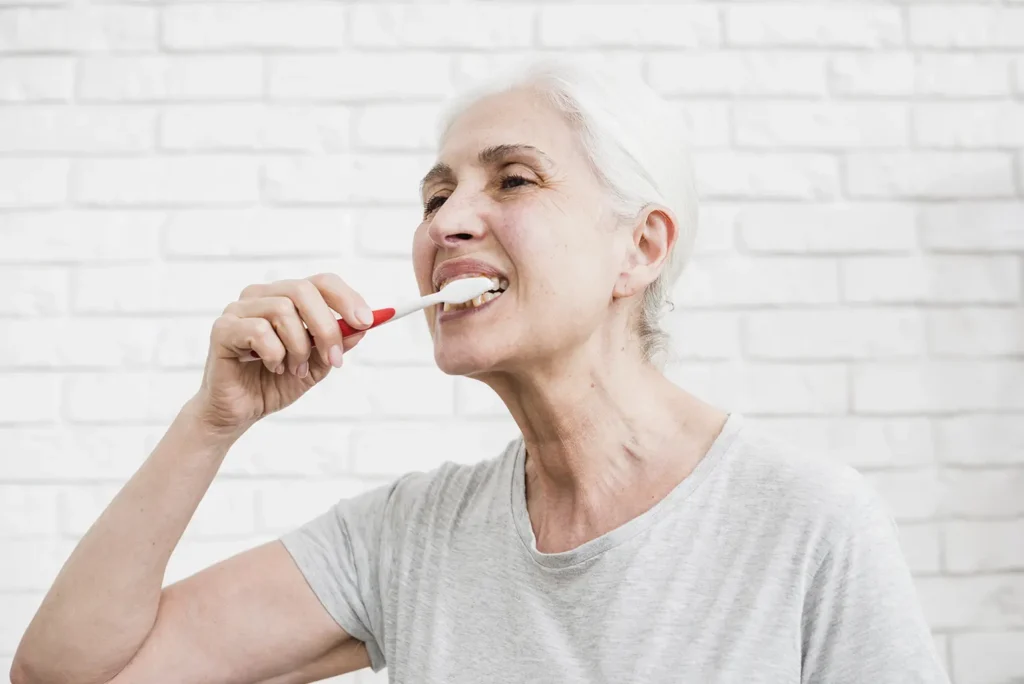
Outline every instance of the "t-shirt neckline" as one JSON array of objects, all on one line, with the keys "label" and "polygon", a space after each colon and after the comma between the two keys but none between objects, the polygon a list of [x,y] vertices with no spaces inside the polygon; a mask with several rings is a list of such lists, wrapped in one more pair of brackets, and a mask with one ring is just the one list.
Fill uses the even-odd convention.
[{"label": "t-shirt neckline", "polygon": [[742,414],[734,412],[729,414],[720,432],[703,458],[698,462],[693,471],[657,503],[645,512],[614,529],[573,549],[564,552],[544,553],[537,549],[536,540],[529,517],[525,497],[525,441],[519,437],[513,463],[510,487],[511,497],[511,512],[514,524],[525,549],[537,564],[554,569],[564,569],[587,561],[647,530],[669,511],[697,488],[710,474],[728,451],[743,424]]}]

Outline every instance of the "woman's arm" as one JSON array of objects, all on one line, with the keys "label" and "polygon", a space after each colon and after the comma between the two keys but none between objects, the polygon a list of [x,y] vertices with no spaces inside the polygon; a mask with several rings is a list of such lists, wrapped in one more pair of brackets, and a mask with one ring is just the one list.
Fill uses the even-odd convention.
[{"label": "woman's arm", "polygon": [[315,597],[285,549],[277,542],[248,551],[162,590],[167,561],[215,475],[231,442],[211,436],[187,403],[149,457],[84,536],[63,567],[23,637],[14,659],[10,680],[15,684],[138,682],[238,681],[251,682],[305,665],[348,639]]}]

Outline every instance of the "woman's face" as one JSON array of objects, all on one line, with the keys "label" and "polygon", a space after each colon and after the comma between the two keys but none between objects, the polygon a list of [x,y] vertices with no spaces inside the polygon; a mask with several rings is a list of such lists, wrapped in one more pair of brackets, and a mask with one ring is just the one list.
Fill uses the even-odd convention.
[{"label": "woman's face", "polygon": [[467,375],[518,368],[525,364],[551,364],[600,333],[608,324],[610,305],[630,239],[629,231],[616,231],[603,189],[580,148],[577,137],[562,117],[533,92],[519,90],[483,99],[458,117],[442,143],[436,167],[425,177],[422,192],[425,216],[414,237],[414,265],[421,294],[433,293],[450,277],[483,274],[495,277],[505,291],[479,306],[447,310],[431,306],[426,312],[438,365],[445,373]]}]

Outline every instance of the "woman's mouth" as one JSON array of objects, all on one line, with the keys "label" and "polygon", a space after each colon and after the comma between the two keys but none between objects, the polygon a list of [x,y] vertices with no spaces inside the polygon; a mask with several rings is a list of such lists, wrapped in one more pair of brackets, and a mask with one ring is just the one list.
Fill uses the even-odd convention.
[{"label": "woman's mouth", "polygon": [[[455,304],[450,304],[446,303],[442,305],[441,314],[449,314],[443,318],[450,318],[452,313],[467,312],[478,309],[484,306],[498,298],[504,293],[508,286],[508,279],[496,277],[491,277],[492,285],[492,289],[473,299],[463,303]],[[458,278],[471,277],[478,277],[482,274],[461,274]]]}]

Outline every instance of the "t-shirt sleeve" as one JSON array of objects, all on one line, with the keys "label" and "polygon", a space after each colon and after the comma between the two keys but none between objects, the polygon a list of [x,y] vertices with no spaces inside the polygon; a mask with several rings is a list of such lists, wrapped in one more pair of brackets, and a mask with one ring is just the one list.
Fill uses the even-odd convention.
[{"label": "t-shirt sleeve", "polygon": [[280,540],[291,555],[313,591],[328,612],[346,632],[366,645],[372,668],[376,673],[386,666],[383,645],[383,609],[381,591],[381,572],[388,553],[387,520],[390,504],[399,483],[395,482],[338,502],[324,513],[281,536]]},{"label": "t-shirt sleeve", "polygon": [[803,643],[802,684],[948,684],[949,680],[939,657],[919,601],[910,571],[901,550],[896,525],[879,496],[870,490],[843,524],[838,526],[810,584],[803,615]]}]

